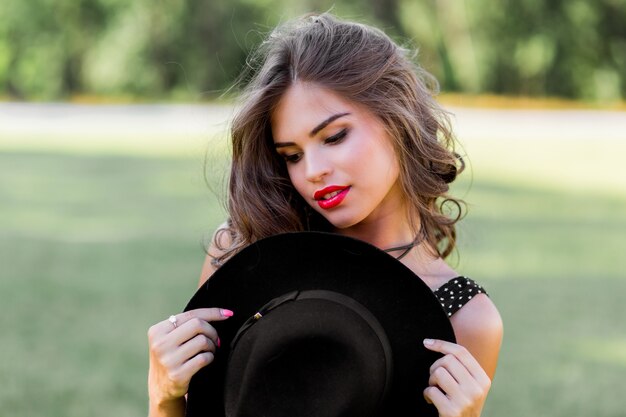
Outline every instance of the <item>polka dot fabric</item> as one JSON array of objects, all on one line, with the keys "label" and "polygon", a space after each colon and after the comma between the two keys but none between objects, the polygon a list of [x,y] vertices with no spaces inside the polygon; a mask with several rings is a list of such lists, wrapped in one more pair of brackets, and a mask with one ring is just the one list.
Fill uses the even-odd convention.
[{"label": "polka dot fabric", "polygon": [[484,288],[471,279],[463,276],[452,279],[433,292],[440,302],[448,317],[450,317],[466,304],[470,300],[476,295],[481,293],[488,295]]}]

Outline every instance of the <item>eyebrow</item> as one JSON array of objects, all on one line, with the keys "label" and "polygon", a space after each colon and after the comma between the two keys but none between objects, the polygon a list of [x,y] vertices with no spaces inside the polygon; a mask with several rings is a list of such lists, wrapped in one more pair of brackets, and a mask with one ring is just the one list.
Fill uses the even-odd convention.
[{"label": "eyebrow", "polygon": [[[327,126],[334,121],[340,118],[352,114],[348,112],[344,112],[346,113],[341,113],[335,114],[329,117],[320,123],[309,132],[309,137],[312,137],[318,133]],[[279,143],[275,143],[275,148],[278,148],[292,146],[295,144],[292,142],[283,142]]]},{"label": "eyebrow", "polygon": [[319,124],[314,128],[313,128],[309,134],[310,137],[314,136],[328,125],[337,119],[343,117],[351,114],[347,112],[343,113],[339,113],[331,116]]}]

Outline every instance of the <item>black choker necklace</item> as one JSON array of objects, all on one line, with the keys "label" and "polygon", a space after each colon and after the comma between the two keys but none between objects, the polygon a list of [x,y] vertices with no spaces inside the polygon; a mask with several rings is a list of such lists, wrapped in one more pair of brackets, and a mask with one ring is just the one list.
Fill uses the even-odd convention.
[{"label": "black choker necklace", "polygon": [[419,234],[418,237],[416,237],[414,241],[408,244],[396,247],[389,248],[387,249],[383,249],[383,251],[387,253],[402,250],[404,251],[395,259],[399,260],[406,256],[410,251],[413,247],[417,246],[421,241]]}]

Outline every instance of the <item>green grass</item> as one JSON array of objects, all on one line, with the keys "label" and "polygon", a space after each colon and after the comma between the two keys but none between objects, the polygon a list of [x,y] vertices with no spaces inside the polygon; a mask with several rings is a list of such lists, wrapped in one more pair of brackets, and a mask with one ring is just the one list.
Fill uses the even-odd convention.
[{"label": "green grass", "polygon": [[[0,327],[0,416],[145,416],[147,412],[147,328],[183,307],[194,292],[204,256],[203,241],[224,217],[219,201],[204,182],[202,156],[182,158],[4,150],[0,155]],[[623,417],[625,401],[620,395],[626,375],[626,335],[622,321],[625,309],[622,298],[626,292],[626,190],[596,191],[509,176],[503,171],[481,172],[478,155],[472,183],[462,181],[455,189],[470,203],[469,214],[460,228],[459,270],[483,283],[500,309],[505,325],[505,337],[498,372],[484,416]],[[210,185],[221,190],[224,159],[210,158]]]}]

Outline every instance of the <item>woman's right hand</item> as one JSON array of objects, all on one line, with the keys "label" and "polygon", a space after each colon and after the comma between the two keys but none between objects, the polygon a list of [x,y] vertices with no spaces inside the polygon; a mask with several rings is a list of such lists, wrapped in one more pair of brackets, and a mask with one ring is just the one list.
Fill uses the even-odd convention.
[{"label": "woman's right hand", "polygon": [[154,405],[161,405],[181,399],[187,392],[191,377],[200,369],[212,363],[215,351],[220,345],[218,334],[210,322],[225,320],[233,315],[233,311],[217,308],[203,308],[189,311],[176,315],[176,326],[168,320],[162,321],[150,327],[148,332],[150,359],[149,378],[148,382],[149,388],[150,402]]}]

